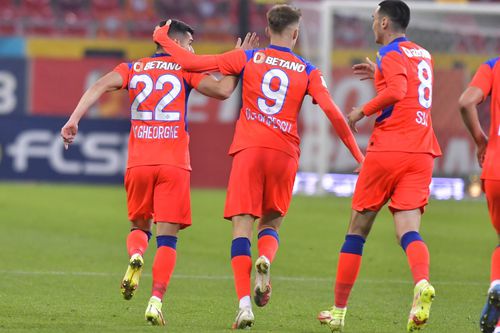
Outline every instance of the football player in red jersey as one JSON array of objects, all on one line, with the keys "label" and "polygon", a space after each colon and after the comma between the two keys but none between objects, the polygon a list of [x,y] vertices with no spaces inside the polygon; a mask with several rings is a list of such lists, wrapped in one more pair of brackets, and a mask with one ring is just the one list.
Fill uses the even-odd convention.
[{"label": "football player in red jersey", "polygon": [[376,114],[375,127],[368,144],[367,154],[359,175],[352,202],[352,214],[347,234],[339,256],[334,295],[334,307],[330,310],[321,312],[318,317],[321,323],[328,325],[332,331],[341,331],[344,325],[348,298],[359,272],[364,244],[379,210],[390,200],[389,208],[393,215],[397,239],[407,255],[415,286],[413,303],[407,325],[408,332],[422,329],[429,317],[430,307],[435,294],[434,288],[429,284],[429,251],[419,232],[421,216],[428,201],[434,158],[442,155],[432,127],[431,116],[433,76],[433,61],[429,52],[406,38],[405,32],[410,20],[410,9],[403,1],[389,0],[380,3],[373,15],[373,29],[376,42],[382,46],[377,55],[377,64],[369,62],[353,66],[354,72],[361,75],[361,79],[374,78],[377,95],[363,106],[354,108],[347,118],[354,131],[356,123],[364,117]]},{"label": "football player in red jersey", "polygon": [[341,139],[358,162],[362,162],[364,158],[341,112],[332,100],[320,71],[312,64],[292,52],[299,34],[300,10],[288,5],[276,5],[267,12],[268,26],[265,30],[270,38],[270,45],[265,48],[245,51],[237,50],[218,55],[196,56],[179,47],[166,34],[168,27],[158,29],[154,35],[155,41],[161,44],[186,70],[195,71],[217,70],[226,75],[240,75],[242,79],[242,105],[229,154],[234,157],[227,192],[224,217],[233,223],[233,239],[231,247],[232,267],[240,309],[232,327],[242,329],[253,325],[254,319],[250,297],[251,292],[250,281],[252,263],[250,249],[254,223],[258,218],[258,248],[259,256],[255,263],[256,274],[255,278],[254,299],[256,305],[263,306],[267,304],[271,295],[270,266],[277,252],[279,243],[278,231],[289,207],[300,154],[297,120],[304,97],[309,94],[326,114]]},{"label": "football player in red jersey", "polygon": [[[489,60],[480,66],[468,87],[463,93],[459,100],[463,120],[477,146],[477,156],[479,164],[483,169],[481,177],[487,200],[491,221],[500,241],[500,170],[499,166],[500,160],[500,56]],[[496,246],[491,259],[490,286],[487,301],[480,318],[480,327],[482,332],[489,333],[500,333],[500,246]],[[491,120],[489,134],[489,139],[482,130],[477,113],[477,105],[483,102],[488,96],[491,96],[490,108]]]},{"label": "football player in red jersey", "polygon": [[[156,225],[157,239],[157,249],[152,269],[153,273],[153,281],[152,294],[145,315],[146,319],[154,325],[165,325],[161,309],[162,301],[175,266],[177,237],[179,230],[191,225],[190,192],[190,177],[189,136],[186,117],[188,96],[192,88],[208,96],[220,99],[228,98],[237,85],[238,78],[234,76],[227,76],[218,81],[209,75],[186,72],[177,62],[158,45],[156,53],[152,56],[128,63],[123,63],[100,79],[85,92],[70,118],[60,131],[66,147],[73,142],[78,131],[78,123],[90,107],[106,92],[121,89],[128,89],[131,106],[131,128],[128,149],[128,159],[125,177],[125,186],[127,194],[128,217],[133,227],[127,238],[127,249],[130,257],[129,264],[121,285],[121,291],[125,299],[131,299],[137,287],[144,263],[143,255],[148,246],[153,220]],[[193,29],[182,21],[173,21],[170,26],[169,36],[181,47],[192,53]],[[254,36],[247,35],[243,47],[258,42]],[[238,39],[237,47],[243,46]]]}]

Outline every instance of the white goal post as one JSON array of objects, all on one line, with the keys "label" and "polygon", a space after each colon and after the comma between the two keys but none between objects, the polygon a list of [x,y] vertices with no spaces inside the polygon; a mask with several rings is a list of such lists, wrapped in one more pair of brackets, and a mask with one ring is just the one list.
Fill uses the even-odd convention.
[{"label": "white goal post", "polygon": [[[332,77],[332,71],[335,65],[336,59],[332,52],[338,48],[335,44],[335,19],[338,15],[358,18],[364,22],[366,38],[373,39],[373,33],[367,28],[371,21],[371,15],[381,1],[343,1],[331,0],[315,1],[297,0],[292,3],[302,10],[303,16],[300,38],[300,53],[307,59],[313,62],[323,73],[331,93],[335,96],[334,92],[338,88]],[[418,28],[421,37],[427,33],[431,37],[438,34],[457,33],[464,35],[471,34],[476,34],[500,40],[500,14],[500,4],[488,3],[448,3],[429,1],[406,1],[411,9],[411,20],[409,30],[410,38],[412,29]],[[322,179],[330,172],[349,172],[345,169],[339,170],[331,163],[332,150],[340,149],[338,141],[332,140],[330,125],[326,117],[307,101],[302,109],[302,145],[301,170],[315,174],[316,184],[316,194],[321,194],[327,192],[322,185]],[[369,46],[362,49],[371,51],[365,55],[373,58],[378,47],[373,43]],[[461,24],[459,20],[463,17],[475,17],[475,24]],[[367,136],[356,136],[362,145],[366,144]],[[449,17],[455,15],[458,24],[449,23]],[[447,52],[445,43],[441,43],[442,52]],[[419,38],[415,38],[415,42],[420,43]],[[428,47],[429,51],[434,52],[433,48]],[[341,109],[346,113],[351,110]],[[446,16],[448,20],[442,20]]]}]

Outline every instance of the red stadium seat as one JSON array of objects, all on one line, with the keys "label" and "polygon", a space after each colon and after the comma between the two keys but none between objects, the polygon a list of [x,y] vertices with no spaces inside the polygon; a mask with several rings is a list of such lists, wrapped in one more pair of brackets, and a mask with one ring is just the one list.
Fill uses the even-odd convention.
[{"label": "red stadium seat", "polygon": [[18,19],[18,11],[16,6],[13,0],[4,0],[0,2],[0,35],[10,35],[19,34],[22,28],[21,23]]},{"label": "red stadium seat", "polygon": [[82,37],[87,37],[91,35],[92,29],[92,22],[89,11],[85,4],[85,0],[59,0],[56,4],[56,10],[60,19],[59,31],[65,36]]},{"label": "red stadium seat", "polygon": [[21,1],[20,10],[24,26],[24,33],[32,35],[53,35],[56,31],[56,20],[51,5],[50,0],[25,0]]}]

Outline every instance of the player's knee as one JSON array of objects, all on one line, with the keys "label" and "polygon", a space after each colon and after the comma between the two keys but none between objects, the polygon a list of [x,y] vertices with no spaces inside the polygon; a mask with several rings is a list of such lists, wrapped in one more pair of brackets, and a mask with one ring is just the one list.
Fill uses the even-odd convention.
[{"label": "player's knee", "polygon": [[151,232],[152,222],[152,220],[148,219],[138,219],[131,221],[131,229],[137,229],[142,230],[145,232]]}]

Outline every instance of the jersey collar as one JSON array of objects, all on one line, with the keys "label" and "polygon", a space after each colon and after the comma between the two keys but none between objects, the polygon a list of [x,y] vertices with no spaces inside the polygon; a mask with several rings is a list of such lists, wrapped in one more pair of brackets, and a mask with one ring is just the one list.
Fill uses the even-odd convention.
[{"label": "jersey collar", "polygon": [[151,56],[153,58],[161,57],[170,56],[170,54],[166,53],[156,53]]},{"label": "jersey collar", "polygon": [[289,52],[291,53],[293,51],[289,48],[275,45],[270,44],[268,47],[268,48],[275,49],[280,51]]},{"label": "jersey collar", "polygon": [[392,44],[402,42],[407,41],[409,40],[405,37],[400,37],[398,38],[397,38],[390,42],[389,45]]}]

